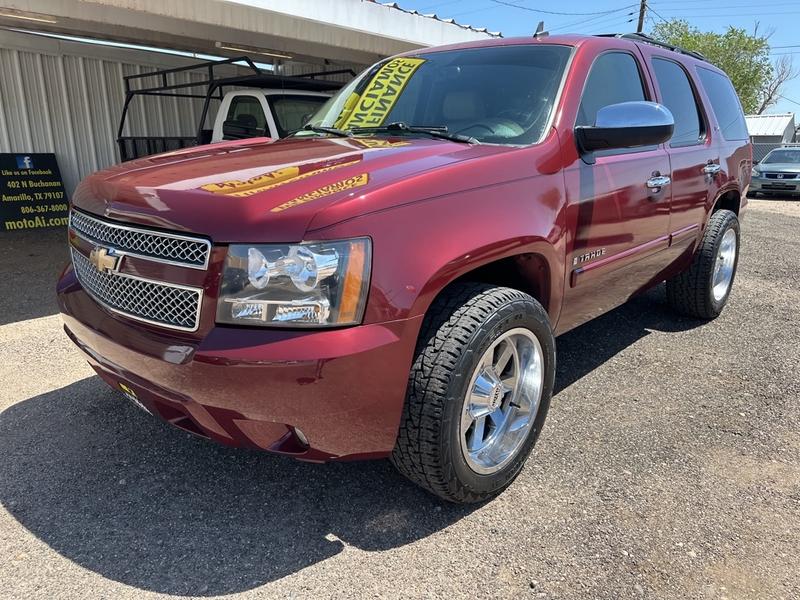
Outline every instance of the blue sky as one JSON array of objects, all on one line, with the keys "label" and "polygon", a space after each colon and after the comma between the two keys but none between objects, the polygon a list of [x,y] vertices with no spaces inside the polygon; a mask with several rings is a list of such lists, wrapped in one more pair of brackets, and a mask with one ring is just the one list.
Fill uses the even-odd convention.
[{"label": "blue sky", "polygon": [[[406,9],[415,9],[426,14],[434,13],[443,18],[455,18],[458,22],[501,32],[507,37],[532,34],[539,20],[544,20],[546,29],[552,33],[582,33],[586,34],[635,31],[639,4],[638,0],[572,0],[568,2],[552,0],[502,0],[498,3],[492,0],[399,0],[398,4]],[[800,66],[800,0],[777,0],[762,4],[745,0],[649,0],[645,32],[661,19],[682,18],[701,29],[722,32],[730,25],[752,31],[757,21],[761,32],[773,32],[770,39],[774,59],[786,53],[792,56],[796,67]],[[782,90],[783,98],[766,112],[800,112],[800,76],[787,84]],[[569,14],[549,14],[543,11],[555,12]],[[502,4],[517,4],[520,8]]]}]

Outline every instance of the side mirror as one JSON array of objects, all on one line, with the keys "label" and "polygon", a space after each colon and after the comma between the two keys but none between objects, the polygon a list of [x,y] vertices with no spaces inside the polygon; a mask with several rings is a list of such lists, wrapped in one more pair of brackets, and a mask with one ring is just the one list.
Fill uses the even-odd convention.
[{"label": "side mirror", "polygon": [[674,118],[670,111],[661,104],[645,101],[632,101],[605,106],[598,111],[594,126],[578,126],[575,130],[576,139],[581,153],[589,153],[599,150],[616,149],[655,145],[665,142],[671,138],[674,130]]}]

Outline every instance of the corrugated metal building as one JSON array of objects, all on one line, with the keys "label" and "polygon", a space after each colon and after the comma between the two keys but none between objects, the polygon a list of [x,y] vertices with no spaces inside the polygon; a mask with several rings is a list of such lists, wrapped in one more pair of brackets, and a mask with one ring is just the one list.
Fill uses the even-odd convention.
[{"label": "corrugated metal building", "polygon": [[746,115],[746,121],[749,135],[754,143],[789,143],[795,141],[795,117],[794,113],[777,113],[774,114]]},{"label": "corrugated metal building", "polygon": [[[123,76],[192,63],[190,59],[154,53],[81,43],[3,31],[0,46],[0,152],[30,152],[55,153],[69,195],[81,178],[91,172],[118,162],[116,132],[124,98]],[[160,98],[149,97],[132,104],[125,133],[149,132],[155,135],[191,135],[196,130],[202,104],[199,100]],[[202,74],[181,74],[183,81],[204,79]]]},{"label": "corrugated metal building", "polygon": [[795,113],[777,113],[775,114],[747,115],[746,120],[749,135],[753,144],[753,159],[760,162],[769,151],[782,145],[795,142],[796,136]]}]

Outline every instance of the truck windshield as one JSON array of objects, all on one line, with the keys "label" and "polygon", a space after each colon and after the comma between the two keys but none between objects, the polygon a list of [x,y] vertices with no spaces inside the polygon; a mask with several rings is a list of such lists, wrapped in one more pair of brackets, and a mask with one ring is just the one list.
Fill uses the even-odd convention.
[{"label": "truck windshield", "polygon": [[[387,136],[425,136],[416,129],[435,128],[486,143],[517,145],[531,144],[540,141],[549,122],[571,50],[568,46],[531,44],[487,47],[424,53],[385,60],[365,71],[331,98],[307,123],[312,127],[327,127],[362,135]],[[303,130],[295,136],[327,135],[321,131]],[[401,123],[409,127],[386,129],[392,123]]]},{"label": "truck windshield", "polygon": [[312,115],[329,99],[324,96],[286,95],[272,95],[267,98],[275,118],[275,122],[280,137],[285,137],[287,133],[301,128],[304,122]]},{"label": "truck windshield", "polygon": [[800,164],[800,149],[795,150],[785,149],[778,150],[774,150],[767,155],[763,160],[762,163],[787,163]]}]

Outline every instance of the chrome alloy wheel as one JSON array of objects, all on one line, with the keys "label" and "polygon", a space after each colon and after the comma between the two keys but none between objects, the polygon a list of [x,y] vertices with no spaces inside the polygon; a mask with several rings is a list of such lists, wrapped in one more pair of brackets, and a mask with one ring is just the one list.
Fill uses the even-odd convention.
[{"label": "chrome alloy wheel", "polygon": [[471,377],[461,414],[460,437],[463,456],[471,469],[480,474],[490,474],[499,470],[512,460],[527,438],[537,414],[541,398],[545,371],[542,347],[538,339],[529,329],[516,328],[503,333],[484,353]]},{"label": "chrome alloy wheel", "polygon": [[724,234],[720,244],[714,267],[712,282],[712,293],[715,301],[719,302],[725,297],[730,287],[733,277],[737,251],[737,239],[735,229],[728,229]]}]

